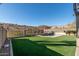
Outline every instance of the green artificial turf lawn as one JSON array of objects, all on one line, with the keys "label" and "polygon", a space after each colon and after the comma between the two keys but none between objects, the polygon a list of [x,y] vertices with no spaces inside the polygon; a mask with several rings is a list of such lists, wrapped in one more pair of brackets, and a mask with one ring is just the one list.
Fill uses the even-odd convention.
[{"label": "green artificial turf lawn", "polygon": [[16,57],[16,55],[20,56],[18,55],[25,56],[74,56],[75,54],[76,39],[76,37],[74,36],[63,36],[52,38],[48,37],[44,37],[34,36],[33,37],[29,37],[15,38],[12,40],[13,52]]}]

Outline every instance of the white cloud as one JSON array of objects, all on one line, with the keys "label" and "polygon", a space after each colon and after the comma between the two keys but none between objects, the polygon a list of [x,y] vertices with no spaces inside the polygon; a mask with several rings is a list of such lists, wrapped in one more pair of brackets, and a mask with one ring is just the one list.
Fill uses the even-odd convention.
[{"label": "white cloud", "polygon": [[11,23],[13,22],[7,19],[0,19],[0,22],[5,23]]}]

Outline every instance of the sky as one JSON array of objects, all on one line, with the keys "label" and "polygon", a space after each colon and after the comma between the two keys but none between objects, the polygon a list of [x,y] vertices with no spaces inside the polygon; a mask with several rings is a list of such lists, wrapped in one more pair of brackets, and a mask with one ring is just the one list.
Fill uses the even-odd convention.
[{"label": "sky", "polygon": [[0,23],[10,23],[24,25],[30,25],[34,26],[45,25],[53,26],[54,25],[64,25],[74,21],[75,20],[75,16],[73,16],[74,12],[73,11],[73,7],[72,3],[12,3],[14,4],[10,3],[9,4],[7,3],[8,4],[3,3],[5,4],[0,4]]}]

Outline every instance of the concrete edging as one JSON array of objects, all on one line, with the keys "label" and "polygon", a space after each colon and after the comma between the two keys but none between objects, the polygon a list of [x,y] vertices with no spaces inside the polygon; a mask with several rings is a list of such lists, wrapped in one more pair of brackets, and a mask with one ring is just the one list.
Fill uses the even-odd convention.
[{"label": "concrete edging", "polygon": [[13,51],[11,39],[10,41],[10,56],[13,56]]}]

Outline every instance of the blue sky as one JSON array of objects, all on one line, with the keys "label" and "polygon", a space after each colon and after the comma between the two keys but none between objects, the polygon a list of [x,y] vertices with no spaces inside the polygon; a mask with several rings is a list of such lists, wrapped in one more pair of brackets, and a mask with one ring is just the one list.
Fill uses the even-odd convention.
[{"label": "blue sky", "polygon": [[35,4],[31,3],[33,4],[24,4],[20,3],[18,4],[1,4],[0,7],[0,22],[5,23],[12,23],[17,24],[28,25],[32,25],[36,26],[41,25],[51,25],[49,26],[56,25],[64,25],[74,21],[75,19],[76,18],[72,15],[74,14],[73,9],[73,5],[70,3],[54,3],[40,4],[41,3],[37,4],[39,3]]}]

